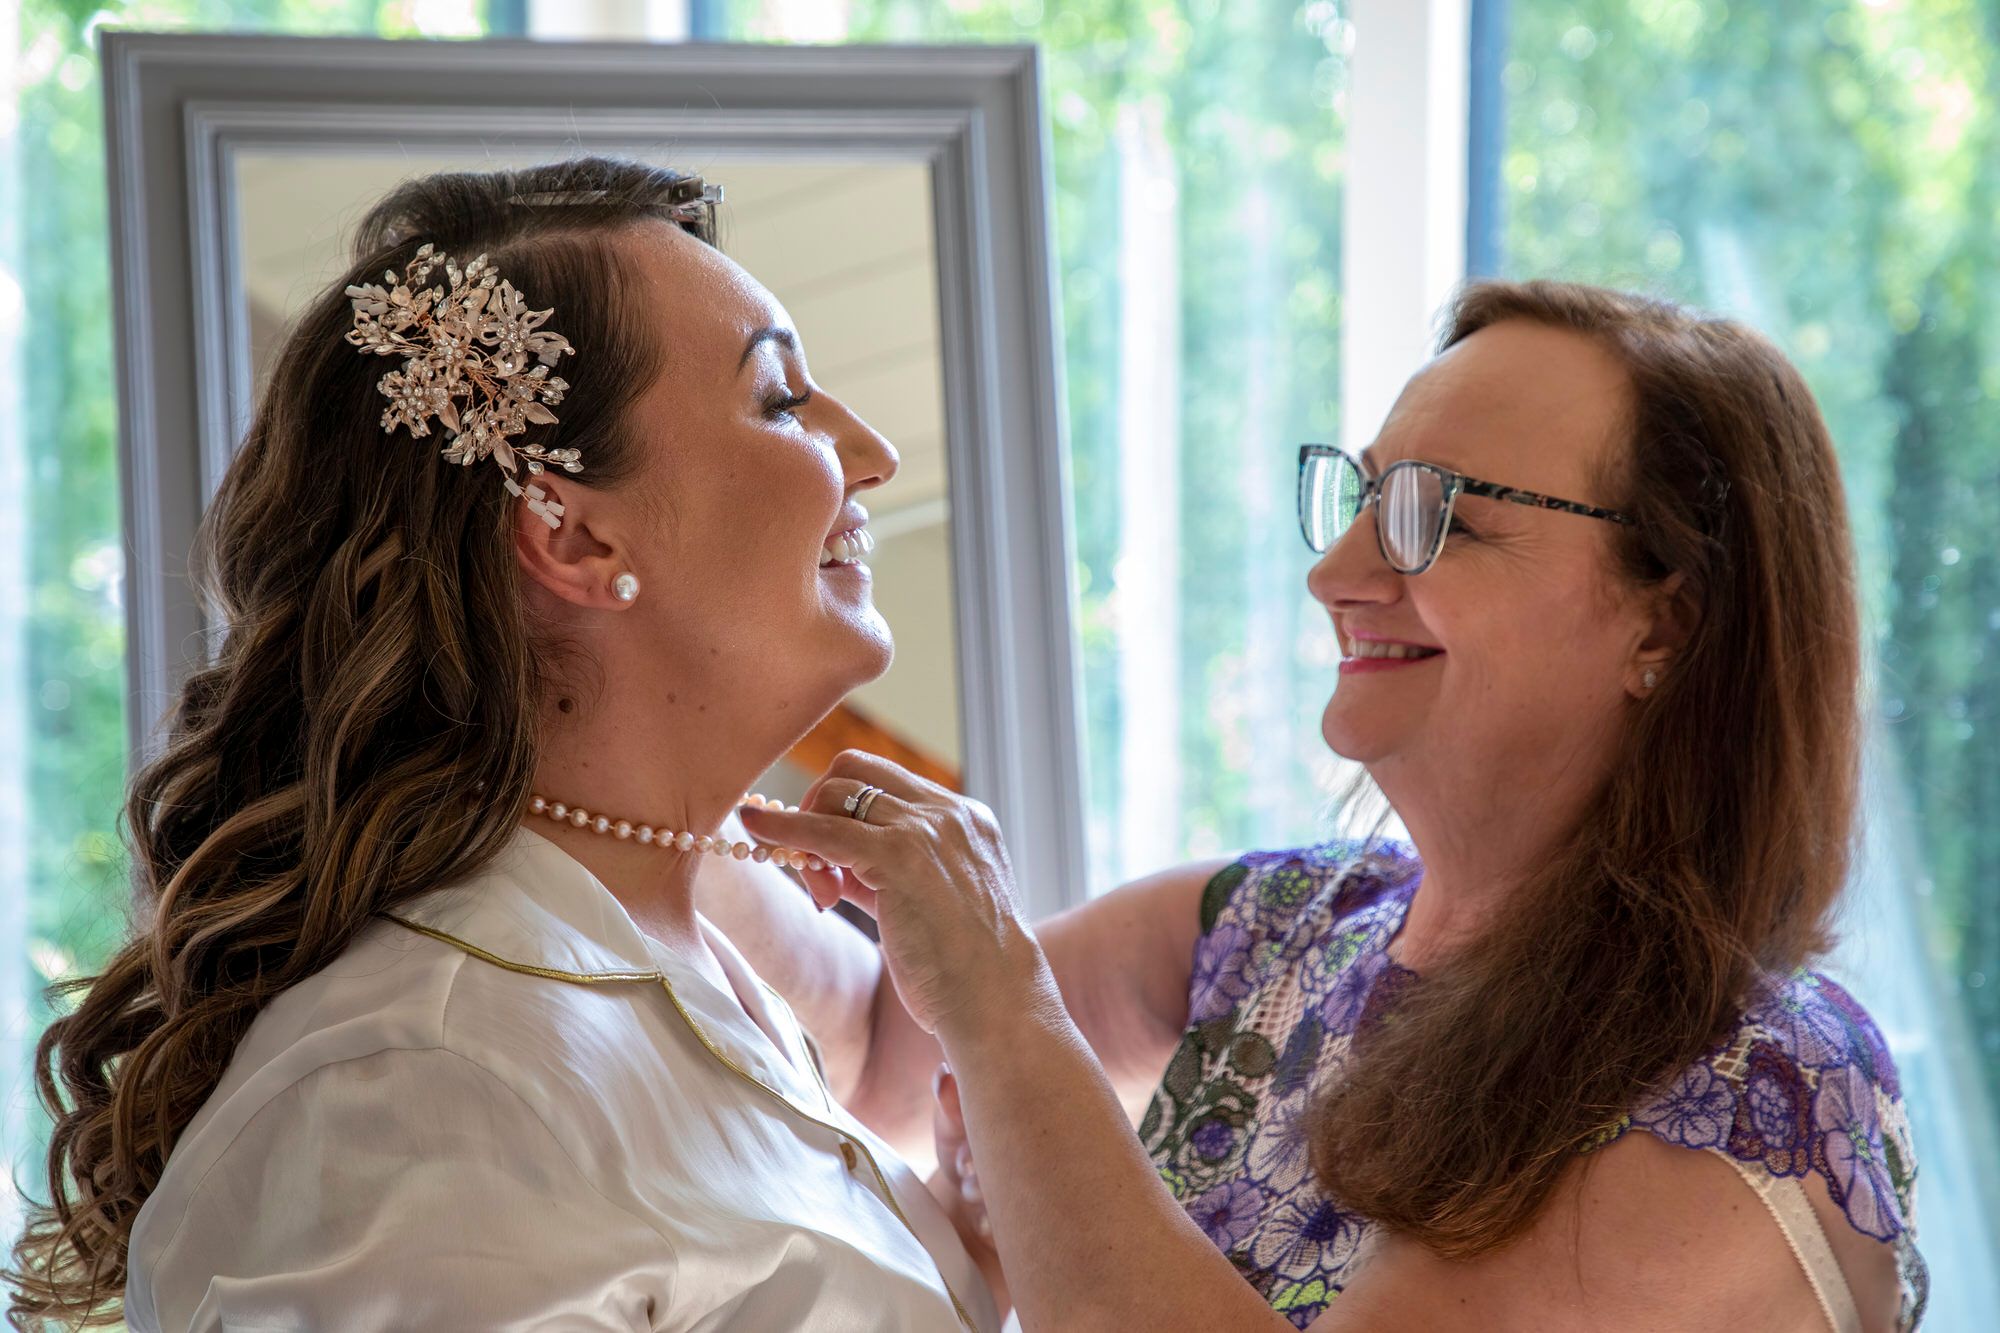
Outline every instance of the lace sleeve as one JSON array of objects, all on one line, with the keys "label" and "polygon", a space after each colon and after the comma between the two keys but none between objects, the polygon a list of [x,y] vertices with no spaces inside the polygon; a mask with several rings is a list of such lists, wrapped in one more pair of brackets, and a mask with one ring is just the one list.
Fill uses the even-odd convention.
[{"label": "lace sleeve", "polygon": [[1768,978],[1754,990],[1737,1030],[1638,1109],[1618,1131],[1636,1127],[1677,1146],[1717,1152],[1777,1177],[1819,1176],[1854,1230],[1895,1247],[1903,1288],[1903,1328],[1915,1327],[1927,1296],[1928,1274],[1915,1246],[1916,1161],[1895,1067],[1876,1024],[1837,983],[1803,969],[1786,977]]}]

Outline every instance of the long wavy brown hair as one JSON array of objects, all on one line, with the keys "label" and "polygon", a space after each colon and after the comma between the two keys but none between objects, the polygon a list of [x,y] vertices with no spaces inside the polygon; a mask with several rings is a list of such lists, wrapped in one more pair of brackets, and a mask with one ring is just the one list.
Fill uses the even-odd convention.
[{"label": "long wavy brown hair", "polygon": [[250,1023],[273,997],[332,962],[377,914],[473,872],[501,848],[529,799],[539,705],[560,645],[528,623],[511,543],[513,512],[492,463],[454,468],[438,458],[439,439],[383,432],[377,380],[392,365],[344,342],[352,317],[344,287],[402,269],[427,242],[465,261],[482,252],[577,349],[561,368],[573,387],[541,444],[582,450],[585,485],[615,487],[633,476],[640,450],[623,421],[667,354],[630,278],[629,233],[646,225],[680,225],[713,243],[706,222],[676,222],[670,212],[687,176],[638,163],[589,158],[518,171],[439,174],[401,185],[360,224],[351,269],[305,312],[280,353],[246,439],[204,521],[194,571],[224,640],[181,689],[160,751],[132,780],[125,816],[141,924],[100,975],[56,987],[81,999],[37,1045],[37,1090],[53,1121],[46,1206],[35,1207],[13,1250],[11,1320],[18,1327],[103,1324],[119,1319],[131,1228],[183,1130],[214,1089]]},{"label": "long wavy brown hair", "polygon": [[1439,350],[1492,325],[1519,320],[1576,332],[1612,351],[1630,378],[1627,443],[1604,488],[1637,522],[1612,531],[1617,576],[1638,586],[1679,576],[1697,627],[1649,697],[1636,705],[1614,775],[1479,941],[1399,994],[1389,1019],[1369,1029],[1314,1110],[1312,1160],[1325,1187],[1353,1208],[1449,1257],[1472,1257],[1516,1239],[1541,1213],[1567,1171],[1659,1081],[1687,1066],[1736,1021],[1746,988],[1759,971],[1789,972],[1827,947],[1828,921],[1848,868],[1859,764],[1859,625],[1845,497],[1830,436],[1804,380],[1771,342],[1743,326],[1644,297],[1572,284],[1477,282],[1461,292]]}]

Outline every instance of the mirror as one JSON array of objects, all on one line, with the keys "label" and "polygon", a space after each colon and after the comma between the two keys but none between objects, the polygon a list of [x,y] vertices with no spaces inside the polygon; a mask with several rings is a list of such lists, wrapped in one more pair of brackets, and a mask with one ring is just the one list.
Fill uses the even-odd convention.
[{"label": "mirror", "polygon": [[[936,264],[929,171],[912,163],[704,158],[701,175],[726,191],[717,226],[720,247],[783,301],[800,331],[814,376],[895,444],[902,462],[894,482],[864,498],[879,547],[871,557],[876,603],[896,634],[896,659],[886,676],[858,690],[758,786],[763,792],[795,801],[835,754],[850,746],[886,755],[933,780],[963,790]],[[232,406],[247,421],[277,351],[304,306],[345,270],[354,228],[367,208],[402,180],[435,171],[524,166],[538,160],[372,153],[310,156],[260,150],[236,155],[233,173],[242,308],[235,313],[247,331],[250,395]]]},{"label": "mirror", "polygon": [[444,167],[521,164],[589,152],[658,160],[725,186],[721,246],[783,300],[800,327],[814,373],[896,444],[904,460],[896,481],[870,496],[878,602],[898,640],[895,667],[829,718],[762,787],[792,795],[842,747],[871,748],[984,800],[1002,819],[1029,910],[1046,915],[1084,897],[1083,794],[1070,538],[1038,59],[1032,47],[828,47],[404,41],[106,32],[102,38],[112,205],[134,755],[140,755],[209,628],[186,580],[186,555],[202,511],[240,439],[272,349],[305,299],[336,275],[360,212],[401,178]]}]

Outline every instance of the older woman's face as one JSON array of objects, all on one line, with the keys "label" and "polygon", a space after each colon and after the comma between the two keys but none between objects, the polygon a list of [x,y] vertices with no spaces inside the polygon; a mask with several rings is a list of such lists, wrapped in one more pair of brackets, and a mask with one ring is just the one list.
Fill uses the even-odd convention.
[{"label": "older woman's face", "polygon": [[[1461,495],[1446,544],[1432,567],[1415,577],[1395,573],[1379,554],[1372,508],[1313,567],[1308,586],[1331,614],[1344,653],[1339,685],[1323,715],[1323,735],[1335,752],[1363,762],[1391,794],[1486,783],[1531,784],[1556,773],[1601,770],[1621,734],[1635,654],[1648,633],[1650,614],[1619,580],[1612,556],[1617,529],[1602,520]],[[1624,443],[1629,388],[1625,373],[1609,353],[1580,335],[1523,322],[1506,322],[1479,331],[1440,356],[1410,382],[1365,458],[1372,474],[1403,458],[1431,462],[1475,478],[1605,507],[1620,498],[1599,493]],[[1356,659],[1356,643],[1369,640],[1410,645],[1426,655],[1397,659]]]}]

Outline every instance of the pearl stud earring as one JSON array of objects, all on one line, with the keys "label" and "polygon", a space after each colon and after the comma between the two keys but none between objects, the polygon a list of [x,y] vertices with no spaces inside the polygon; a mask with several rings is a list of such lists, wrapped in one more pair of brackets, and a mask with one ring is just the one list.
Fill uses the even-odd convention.
[{"label": "pearl stud earring", "polygon": [[1654,688],[1658,682],[1658,674],[1655,670],[1649,669],[1644,673],[1643,682],[1645,688],[1650,689]]},{"label": "pearl stud earring", "polygon": [[640,588],[639,580],[633,573],[626,571],[617,575],[612,582],[612,591],[618,600],[629,603],[637,598]]}]

